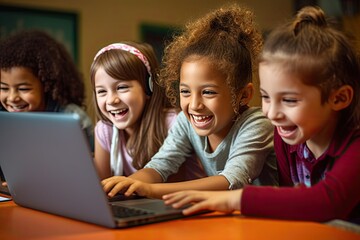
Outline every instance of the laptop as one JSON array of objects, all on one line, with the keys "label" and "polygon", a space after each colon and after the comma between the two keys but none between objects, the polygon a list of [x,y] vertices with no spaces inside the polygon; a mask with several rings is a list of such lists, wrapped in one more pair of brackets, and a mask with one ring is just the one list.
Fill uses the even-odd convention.
[{"label": "laptop", "polygon": [[[123,197],[123,201],[109,201],[100,183],[92,158],[89,145],[80,125],[79,117],[75,114],[55,113],[36,113],[32,112],[18,113],[0,112],[0,165],[5,176],[12,199],[17,205],[53,214],[87,222],[111,228],[122,228],[186,217],[181,213],[181,209],[175,209],[170,206],[165,205],[161,199],[140,198],[136,199]],[[130,214],[130,216],[114,217],[114,211],[123,214]]]}]

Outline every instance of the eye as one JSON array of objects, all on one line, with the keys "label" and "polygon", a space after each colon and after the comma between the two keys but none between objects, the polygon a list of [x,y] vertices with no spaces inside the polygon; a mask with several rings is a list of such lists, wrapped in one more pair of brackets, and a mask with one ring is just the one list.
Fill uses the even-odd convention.
[{"label": "eye", "polygon": [[214,95],[217,93],[215,91],[209,90],[203,90],[202,94],[205,95]]},{"label": "eye", "polygon": [[10,89],[7,87],[0,87],[0,90],[3,91],[8,91]]},{"label": "eye", "polygon": [[299,101],[297,99],[291,98],[285,98],[282,100],[286,103],[293,104],[293,103],[297,103]]},{"label": "eye", "polygon": [[271,101],[270,100],[270,97],[269,96],[265,94],[261,94],[261,96],[260,96],[262,100],[262,101],[267,102]]},{"label": "eye", "polygon": [[32,89],[28,87],[22,87],[17,90],[21,91],[25,91],[23,92],[28,91],[29,91]]},{"label": "eye", "polygon": [[120,84],[122,85],[118,85],[117,88],[118,91],[124,91],[129,89],[129,86],[124,84]]},{"label": "eye", "polygon": [[105,90],[101,89],[97,90],[96,89],[96,94],[99,95],[103,95],[107,92]]},{"label": "eye", "polygon": [[180,94],[185,97],[190,95],[190,91],[187,89],[180,89]]}]

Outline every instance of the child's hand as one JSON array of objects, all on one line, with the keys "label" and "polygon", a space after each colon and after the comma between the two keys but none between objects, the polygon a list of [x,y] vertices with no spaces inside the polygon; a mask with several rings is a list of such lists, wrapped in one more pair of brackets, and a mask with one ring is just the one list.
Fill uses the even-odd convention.
[{"label": "child's hand", "polygon": [[4,187],[7,187],[7,182],[3,182],[0,184]]},{"label": "child's hand", "polygon": [[123,193],[124,193],[125,196],[129,196],[135,193],[140,196],[145,196],[149,197],[151,192],[151,185],[143,182],[126,177],[122,176],[114,176],[103,180],[101,183],[103,186],[104,191],[107,192],[109,197],[114,197],[118,192]]},{"label": "child's hand", "polygon": [[227,213],[230,213],[235,210],[240,210],[240,203],[242,192],[242,190],[234,190],[232,191],[183,191],[165,195],[163,197],[165,204],[170,205],[170,204],[175,208],[179,208],[187,204],[191,203],[194,205],[182,211],[184,215],[189,215],[198,212],[202,210],[210,210],[219,211]]}]

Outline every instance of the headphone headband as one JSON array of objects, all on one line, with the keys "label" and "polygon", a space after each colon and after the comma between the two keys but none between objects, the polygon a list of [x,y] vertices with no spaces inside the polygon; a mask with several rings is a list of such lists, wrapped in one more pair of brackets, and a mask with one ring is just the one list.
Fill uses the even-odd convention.
[{"label": "headphone headband", "polygon": [[114,49],[117,49],[129,52],[136,56],[142,61],[146,68],[149,75],[148,83],[148,87],[150,91],[150,95],[153,91],[153,86],[151,68],[149,62],[144,54],[143,54],[136,48],[132,46],[126,44],[120,43],[114,43],[105,47],[98,51],[94,58],[94,61],[102,54],[107,51]]}]

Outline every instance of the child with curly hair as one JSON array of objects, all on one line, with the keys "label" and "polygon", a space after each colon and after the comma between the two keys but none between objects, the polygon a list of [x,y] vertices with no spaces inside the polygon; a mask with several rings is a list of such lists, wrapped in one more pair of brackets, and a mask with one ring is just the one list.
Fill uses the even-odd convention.
[{"label": "child with curly hair", "polygon": [[[95,163],[100,179],[104,179],[113,176],[129,176],[144,166],[159,149],[168,133],[168,129],[174,124],[178,111],[172,108],[166,98],[164,89],[158,85],[158,76],[159,66],[153,47],[146,43],[139,43],[131,41],[125,41],[104,46],[96,55],[90,69],[90,74],[97,114],[99,119],[95,128]],[[205,176],[198,161],[193,161],[192,156],[182,165],[182,171],[171,177],[169,181],[176,181],[199,178]]]},{"label": "child with curly hair", "polygon": [[[214,190],[237,189],[249,184],[264,184],[277,185],[276,161],[273,146],[273,127],[268,119],[262,113],[260,108],[247,106],[253,95],[253,69],[256,57],[262,45],[262,39],[253,22],[253,13],[245,8],[241,8],[236,5],[232,5],[226,8],[218,9],[187,25],[185,32],[178,36],[166,47],[163,62],[164,66],[160,73],[160,83],[164,85],[168,96],[174,106],[180,106],[182,110],[159,151],[144,168],[127,177],[112,177],[102,181],[104,189],[110,197],[120,191],[128,195],[135,193],[142,196],[160,198],[164,194],[180,190],[192,189],[203,190]],[[164,183],[171,174],[176,173],[186,157],[195,152],[200,160],[208,177],[199,179],[174,183]]]},{"label": "child with curly hair", "polygon": [[0,110],[11,112],[56,112],[73,113],[78,114],[81,120],[82,126],[87,137],[91,148],[93,148],[93,130],[92,121],[85,112],[84,97],[84,83],[82,77],[70,55],[62,44],[58,42],[46,33],[38,30],[27,30],[11,35],[0,42]]},{"label": "child with curly hair", "polygon": [[196,203],[183,212],[187,215],[203,209],[209,209],[227,212],[239,209],[245,216],[315,221],[328,221],[334,219],[342,219],[360,224],[360,107],[360,66],[357,54],[349,39],[326,19],[323,11],[316,7],[305,7],[299,11],[294,20],[274,30],[267,38],[260,59],[260,87],[263,111],[276,127],[274,142],[278,161],[280,188],[270,187],[248,186],[241,190],[226,192],[185,191],[164,196],[166,203],[178,207],[187,203]]}]

